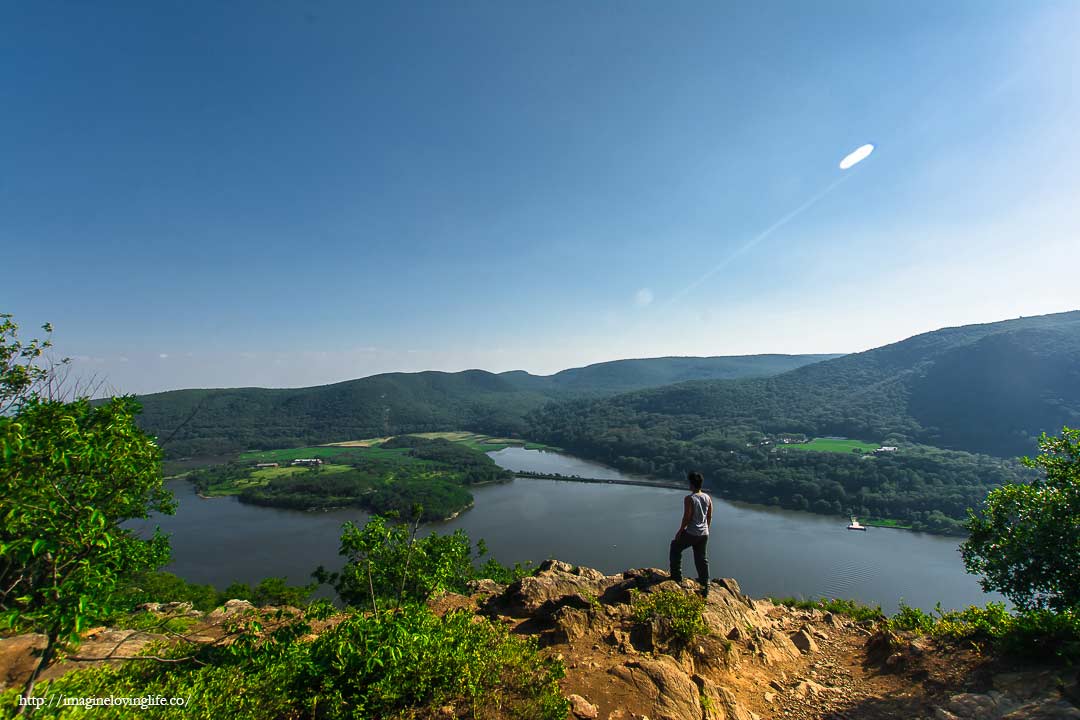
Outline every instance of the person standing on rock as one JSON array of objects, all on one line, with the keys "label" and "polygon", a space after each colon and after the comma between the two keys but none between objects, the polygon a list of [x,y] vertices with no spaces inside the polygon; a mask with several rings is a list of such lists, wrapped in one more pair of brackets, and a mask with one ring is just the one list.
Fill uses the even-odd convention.
[{"label": "person standing on rock", "polygon": [[690,472],[687,477],[692,493],[684,498],[684,507],[682,519],[678,530],[670,546],[670,571],[671,579],[677,582],[682,580],[682,554],[685,549],[692,548],[699,581],[703,587],[703,593],[707,598],[709,587],[709,571],[706,549],[713,510],[711,497],[702,491],[704,479],[700,472]]}]

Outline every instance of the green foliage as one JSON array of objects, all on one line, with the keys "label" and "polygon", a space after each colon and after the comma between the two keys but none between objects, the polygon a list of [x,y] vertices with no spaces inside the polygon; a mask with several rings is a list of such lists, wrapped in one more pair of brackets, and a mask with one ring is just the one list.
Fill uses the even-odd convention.
[{"label": "green foliage", "polygon": [[1027,610],[1048,609],[1058,611],[1080,609],[1080,430],[1065,427],[1060,438],[1043,435],[1040,441],[1041,452],[1035,459],[1023,458],[1024,464],[1042,471],[1044,477],[1027,484],[1008,484],[991,492],[981,513],[971,513],[967,525],[970,536],[960,549],[968,572],[982,576],[981,583],[984,590],[1001,592],[1019,608]]},{"label": "green foliage", "polygon": [[477,569],[473,561],[486,555],[486,547],[481,540],[475,553],[470,538],[462,529],[446,535],[433,532],[425,536],[417,536],[418,523],[414,512],[414,524],[393,523],[378,515],[372,516],[362,528],[350,522],[344,524],[339,553],[347,559],[340,573],[328,573],[321,566],[314,574],[318,581],[332,585],[345,604],[362,608],[383,608],[407,602],[423,602],[441,592],[466,592],[469,580],[487,578],[506,583],[527,573],[520,564],[511,569],[502,566],[490,558]]},{"label": "green foliage", "polygon": [[129,629],[159,633],[168,632],[181,634],[187,632],[199,621],[195,618],[184,616],[163,616],[144,611],[122,613],[110,619],[109,626],[113,628]]},{"label": "green foliage", "polygon": [[[53,345],[48,337],[44,340],[34,339],[24,344],[18,337],[18,326],[12,319],[13,315],[0,313],[0,415],[17,408],[24,400],[38,396],[39,392],[48,388],[54,377],[49,368],[40,366],[39,362],[46,350]],[[47,323],[41,327],[50,336],[53,328]],[[64,358],[59,364],[67,364],[70,359]]]},{"label": "green foliage", "polygon": [[513,476],[479,450],[446,440],[403,436],[374,447],[340,448],[306,448],[245,454],[250,457],[283,461],[298,457],[332,458],[335,464],[307,469],[289,468],[255,471],[251,464],[233,463],[195,470],[188,477],[202,493],[217,495],[237,494],[242,502],[306,510],[359,506],[375,514],[408,516],[412,508],[420,504],[424,509],[423,522],[448,519],[473,504],[473,496],[466,488],[476,484],[507,481]]},{"label": "green foliage", "polygon": [[207,612],[221,606],[229,599],[247,600],[258,606],[271,606],[284,605],[303,607],[318,586],[315,582],[302,586],[289,586],[285,578],[279,577],[265,578],[253,587],[244,583],[233,583],[222,591],[211,585],[191,583],[171,573],[158,571],[140,573],[119,587],[116,593],[114,604],[121,612],[134,611],[140,604],[151,603],[190,602],[194,609]]},{"label": "green foliage", "polygon": [[[451,612],[441,619],[416,606],[408,606],[399,611],[352,617],[316,642],[312,652],[315,668],[331,668],[331,673],[320,672],[308,678],[330,702],[355,708],[364,717],[385,717],[402,708],[449,703],[456,698],[466,698],[473,717],[524,717],[565,718],[568,709],[556,683],[563,671],[559,664],[536,661],[536,643],[511,639],[502,625],[477,620],[470,612]],[[499,692],[489,689],[494,680]]]},{"label": "green foliage", "polygon": [[1001,654],[1025,660],[1042,661],[1052,657],[1071,662],[1080,661],[1080,613],[1074,610],[1058,612],[1042,609],[1009,613],[1003,603],[988,603],[985,607],[971,606],[961,610],[943,611],[939,604],[933,614],[901,604],[899,612],[887,621],[890,630],[912,632],[936,638],[942,641],[972,643],[989,646]]},{"label": "green foliage", "polygon": [[302,586],[289,586],[285,577],[267,577],[253,587],[244,583],[233,583],[227,587],[221,595],[221,602],[230,599],[237,599],[246,600],[257,606],[285,606],[301,607],[307,603],[311,595],[318,587],[319,583],[315,582]]},{"label": "green foliage", "polygon": [[638,623],[649,623],[656,619],[667,623],[675,637],[684,642],[691,642],[695,637],[708,634],[709,630],[703,619],[705,600],[699,596],[676,590],[665,590],[652,593],[642,593],[638,591],[632,591],[632,619]]},{"label": "green foliage", "polygon": [[814,609],[848,617],[860,622],[881,620],[885,617],[879,605],[871,606],[862,604],[854,600],[837,598],[831,599],[822,598],[815,600],[807,600],[790,597],[788,598],[771,598],[772,602],[789,607],[807,610]]},{"label": "green foliage", "polygon": [[[154,717],[254,720],[270,717],[371,718],[403,718],[432,715],[443,704],[462,708],[479,720],[506,718],[564,720],[569,708],[557,685],[564,672],[560,663],[540,658],[535,642],[517,639],[499,624],[476,619],[471,613],[458,612],[439,618],[422,606],[408,605],[396,611],[348,615],[309,643],[300,639],[311,630],[310,620],[327,617],[321,610],[259,637],[254,624],[232,644],[204,648],[185,644],[155,650],[158,654],[175,658],[193,656],[198,662],[133,661],[117,668],[103,667],[73,672],[41,688],[41,695],[142,697],[148,695],[186,698],[185,708],[150,707]],[[80,717],[78,709],[44,706],[35,712],[37,718]],[[118,707],[95,707],[94,717],[125,718],[142,711]],[[0,696],[0,714],[12,713],[18,696],[12,691]]]},{"label": "green foliage", "polygon": [[77,641],[79,631],[113,612],[113,594],[124,579],[166,563],[169,556],[167,538],[159,532],[146,542],[119,525],[126,520],[148,517],[150,511],[173,513],[175,502],[162,485],[159,449],[133,424],[137,406],[130,398],[118,398],[94,407],[86,399],[68,403],[32,399],[22,404],[14,418],[0,418],[0,488],[0,514],[4,518],[0,538],[0,621],[4,626],[44,632],[51,638]]},{"label": "green foliage", "polygon": [[254,448],[271,449],[410,433],[467,429],[503,437],[518,437],[530,430],[523,416],[555,398],[607,394],[702,378],[730,378],[772,375],[831,356],[812,355],[791,356],[763,355],[759,356],[703,358],[661,358],[604,363],[541,377],[518,371],[496,374],[475,370],[460,372],[389,373],[326,386],[278,390],[250,388],[219,390],[183,390],[142,396],[144,428],[152,434],[171,438],[164,448],[169,457],[221,455]]},{"label": "green foliage", "polygon": [[157,571],[147,571],[136,574],[117,589],[115,605],[123,610],[131,610],[144,603],[157,602],[190,602],[193,608],[204,612],[210,611],[219,606],[226,600],[218,590],[208,583],[204,585],[191,583],[169,572]]},{"label": "green foliage", "polygon": [[933,615],[918,608],[907,606],[901,598],[899,602],[899,611],[888,622],[888,627],[893,630],[908,631],[923,634],[928,634],[932,632],[936,621]]}]

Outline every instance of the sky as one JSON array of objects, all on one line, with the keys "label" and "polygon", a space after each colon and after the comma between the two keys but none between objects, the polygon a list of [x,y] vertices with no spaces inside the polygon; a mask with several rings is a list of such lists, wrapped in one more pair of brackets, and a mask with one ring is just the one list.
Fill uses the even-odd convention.
[{"label": "sky", "polygon": [[[858,352],[937,328],[1080,308],[1080,76],[1080,4],[1073,2],[407,2],[39,2],[0,8],[0,312],[13,313],[25,339],[51,321],[56,354],[73,357],[74,373],[96,376],[110,392],[144,392],[187,387],[306,386],[401,370],[521,369],[539,373],[630,356]],[[839,160],[866,142],[877,147],[868,159],[846,171]]]}]

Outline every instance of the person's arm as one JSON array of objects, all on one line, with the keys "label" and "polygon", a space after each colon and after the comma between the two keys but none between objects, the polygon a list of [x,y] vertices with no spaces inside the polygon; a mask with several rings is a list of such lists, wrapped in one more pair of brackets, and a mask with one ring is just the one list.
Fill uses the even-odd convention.
[{"label": "person's arm", "polygon": [[707,526],[711,528],[711,522],[713,515],[713,502],[711,496],[706,496],[709,498],[707,514]]},{"label": "person's arm", "polygon": [[692,515],[692,507],[690,497],[686,496],[684,499],[684,511],[679,528],[674,537],[678,538],[679,534],[683,531],[690,522]]}]

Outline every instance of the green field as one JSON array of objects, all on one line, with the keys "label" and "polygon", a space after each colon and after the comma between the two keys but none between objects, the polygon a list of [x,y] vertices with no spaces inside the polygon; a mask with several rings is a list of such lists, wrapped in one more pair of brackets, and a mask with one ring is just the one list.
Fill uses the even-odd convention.
[{"label": "green field", "polygon": [[[264,483],[275,478],[284,477],[303,472],[310,472],[310,468],[305,466],[286,466],[284,467],[259,469],[252,472],[250,477],[254,480]],[[323,474],[330,474],[344,472],[352,469],[347,465],[326,463],[319,467],[319,472]]]},{"label": "green field", "polygon": [[[504,449],[508,447],[524,447],[525,449],[552,450],[557,451],[561,449],[549,445],[515,439],[497,437],[464,431],[447,431],[443,432],[409,433],[411,435],[428,439],[443,439],[460,444],[485,453]],[[389,438],[369,438],[365,439],[332,444],[321,447],[343,448],[371,448],[376,447]]]},{"label": "green field", "polygon": [[775,447],[782,449],[787,449],[824,452],[837,452],[850,453],[857,449],[865,453],[869,453],[878,449],[881,445],[847,439],[839,440],[816,438],[806,443],[779,444]]},{"label": "green field", "polygon": [[258,463],[273,462],[288,463],[295,459],[308,458],[321,458],[324,462],[343,461],[362,456],[366,458],[402,458],[407,461],[408,449],[385,449],[375,446],[323,446],[261,451],[249,451],[238,456],[237,461],[245,463]]}]

